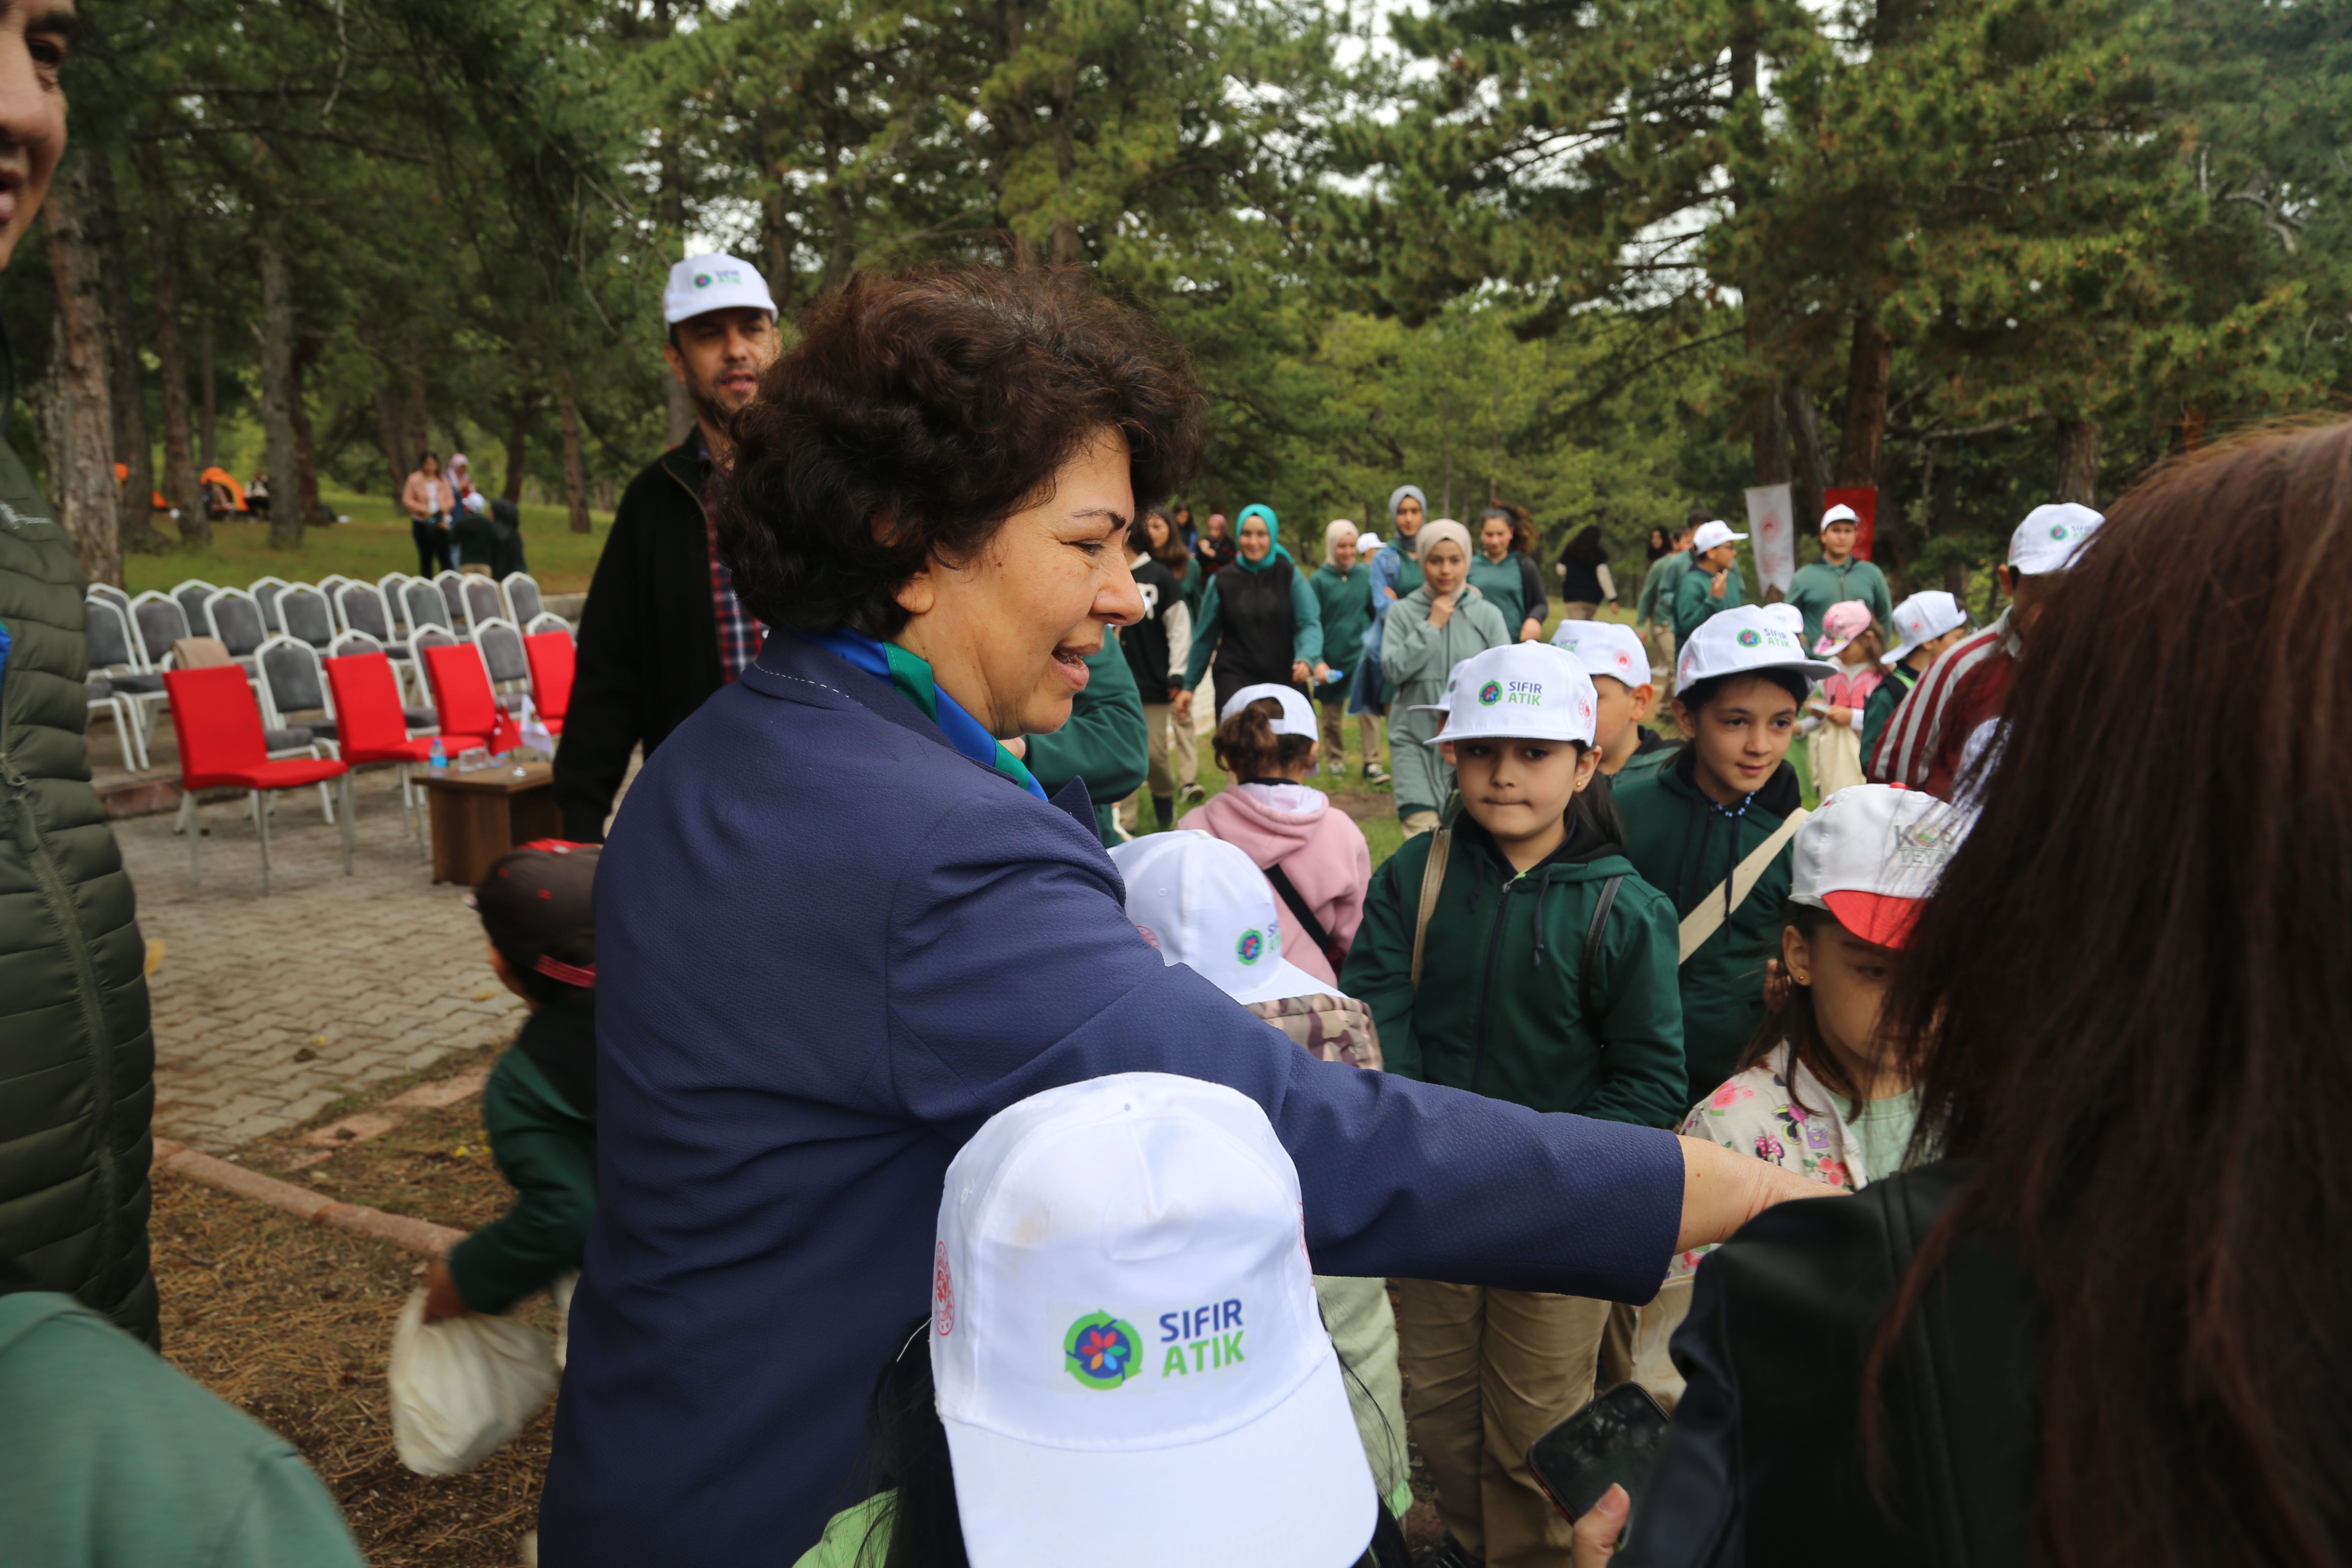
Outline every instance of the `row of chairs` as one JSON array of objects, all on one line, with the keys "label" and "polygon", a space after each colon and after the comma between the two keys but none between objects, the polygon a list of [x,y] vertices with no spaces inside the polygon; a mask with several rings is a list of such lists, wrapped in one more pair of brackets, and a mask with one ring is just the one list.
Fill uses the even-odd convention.
[{"label": "row of chairs", "polygon": [[[423,848],[423,833],[410,769],[427,761],[436,741],[449,758],[513,731],[485,648],[451,640],[422,650],[435,707],[425,711],[407,707],[391,660],[383,649],[363,647],[362,634],[323,661],[301,640],[281,634],[268,640],[258,653],[258,683],[236,663],[163,671],[161,677],[179,746],[183,790],[180,826],[190,844],[192,879],[201,882],[199,790],[245,789],[259,840],[265,896],[270,881],[268,824],[274,796],[284,790],[335,784],[341,799],[345,874],[352,874],[352,828],[350,773],[357,766],[394,765],[406,828]],[[574,650],[569,630],[550,630],[523,640],[520,651],[534,708],[551,733],[561,733],[572,680]],[[303,735],[315,752],[306,759],[273,747],[285,732]]]},{"label": "row of chairs", "polygon": [[[289,593],[307,590],[326,600],[336,631],[365,630],[388,639],[395,621],[412,631],[423,624],[436,624],[467,637],[482,620],[501,618],[529,628],[546,613],[539,584],[529,574],[515,574],[503,580],[446,570],[428,580],[394,571],[372,583],[331,573],[312,585],[264,575],[244,589],[225,589],[200,579],[186,580],[169,592],[195,626],[234,647],[236,639],[205,624],[223,593],[250,600],[264,631],[304,635],[297,626],[287,625],[278,602]],[[345,604],[363,605],[371,598],[383,625],[380,627],[356,624]],[[417,584],[429,587],[440,602],[436,605],[409,591]],[[346,587],[360,591],[348,596]]]}]

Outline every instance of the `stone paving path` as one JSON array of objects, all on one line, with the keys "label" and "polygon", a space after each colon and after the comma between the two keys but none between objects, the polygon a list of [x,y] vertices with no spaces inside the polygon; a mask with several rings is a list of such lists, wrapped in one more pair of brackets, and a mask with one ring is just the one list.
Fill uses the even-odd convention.
[{"label": "stone paving path", "polygon": [[137,891],[142,934],[168,945],[151,986],[156,1034],[156,1133],[217,1152],[309,1119],[341,1097],[431,1065],[452,1051],[511,1037],[523,1007],[489,973],[478,921],[454,886],[431,884],[429,868],[405,833],[390,770],[365,770],[355,779],[357,839],[353,877],[341,875],[340,829],[324,826],[316,790],[284,794],[272,820],[273,891],[262,898],[256,830],[241,801],[204,806],[203,885],[190,883],[187,847],[168,815],[123,819],[114,826]]}]

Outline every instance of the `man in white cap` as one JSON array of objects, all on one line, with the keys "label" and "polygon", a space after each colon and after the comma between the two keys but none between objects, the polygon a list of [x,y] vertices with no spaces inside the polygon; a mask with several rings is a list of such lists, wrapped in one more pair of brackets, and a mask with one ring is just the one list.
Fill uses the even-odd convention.
[{"label": "man in white cap", "polygon": [[1822,558],[1797,570],[1785,600],[1802,613],[1804,646],[1811,647],[1823,637],[1822,618],[1832,605],[1852,600],[1866,604],[1875,624],[1885,626],[1889,621],[1894,606],[1887,581],[1878,566],[1854,555],[1859,519],[1854,508],[1842,503],[1826,510],[1818,527]]},{"label": "man in white cap", "polygon": [[734,257],[704,254],[674,265],[664,292],[665,361],[694,405],[697,422],[688,439],[638,473],[622,497],[582,616],[575,684],[553,770],[567,837],[598,843],[635,747],[649,753],[684,719],[756,658],[765,630],[739,603],[717,548],[712,497],[733,451],[730,420],[755,396],[761,374],[779,353],[775,304],[758,269]]},{"label": "man in white cap", "polygon": [[1865,764],[1873,781],[1923,789],[1941,799],[1953,799],[1967,756],[1988,754],[2025,642],[2053,592],[2055,576],[2066,570],[2102,522],[2102,514],[2077,503],[2056,503],[2034,508],[2012,533],[2007,563],[1998,569],[2000,586],[2013,603],[1993,625],[1951,647],[1934,663],[1896,711]]},{"label": "man in white cap", "polygon": [[1720,521],[1708,521],[1695,530],[1688,552],[1692,564],[1675,585],[1672,616],[1678,649],[1700,626],[1715,615],[1744,605],[1744,580],[1738,564],[1737,543],[1748,538]]}]

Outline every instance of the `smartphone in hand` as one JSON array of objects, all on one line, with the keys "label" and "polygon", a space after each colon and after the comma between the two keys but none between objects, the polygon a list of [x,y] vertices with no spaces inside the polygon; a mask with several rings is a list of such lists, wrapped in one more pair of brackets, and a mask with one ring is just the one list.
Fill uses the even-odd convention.
[{"label": "smartphone in hand", "polygon": [[1534,1443],[1527,1455],[1531,1470],[1555,1503],[1570,1521],[1590,1510],[1612,1483],[1623,1486],[1638,1510],[1643,1489],[1662,1449],[1672,1421],[1667,1413],[1642,1384],[1627,1382],[1601,1394]]}]

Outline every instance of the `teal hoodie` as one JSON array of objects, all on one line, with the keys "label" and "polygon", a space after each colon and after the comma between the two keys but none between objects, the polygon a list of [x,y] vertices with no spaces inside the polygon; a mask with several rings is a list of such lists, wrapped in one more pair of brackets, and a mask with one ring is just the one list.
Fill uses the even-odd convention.
[{"label": "teal hoodie", "polygon": [[[1465,815],[1457,821],[1444,879],[1428,931],[1422,985],[1412,985],[1412,956],[1423,875],[1435,835],[1412,838],[1376,872],[1342,978],[1342,989],[1373,1008],[1387,1071],[1506,1100],[1542,1111],[1564,1111],[1652,1127],[1672,1128],[1686,1110],[1674,917],[1664,897],[1642,880],[1620,849],[1580,826],[1559,852],[1526,873],[1515,872],[1484,829]],[[1605,920],[1596,973],[1582,974],[1586,942],[1602,886],[1622,877]]]}]

